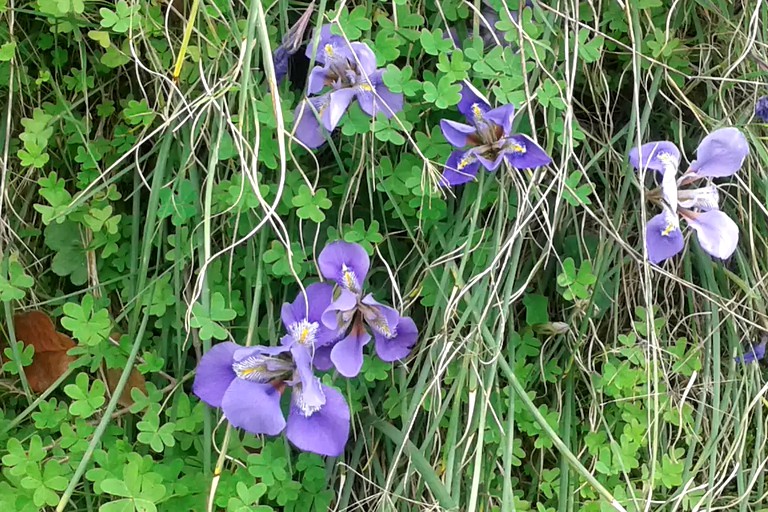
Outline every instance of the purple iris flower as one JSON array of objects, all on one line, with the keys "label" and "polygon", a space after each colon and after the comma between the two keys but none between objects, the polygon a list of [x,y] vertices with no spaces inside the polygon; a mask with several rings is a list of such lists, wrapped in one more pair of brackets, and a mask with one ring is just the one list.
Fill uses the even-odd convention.
[{"label": "purple iris flower", "polygon": [[[308,94],[316,94],[329,87],[329,92],[323,95],[321,119],[323,127],[328,131],[333,131],[352,102],[356,99],[362,111],[374,118],[379,111],[389,118],[403,109],[403,95],[392,93],[383,83],[382,76],[384,69],[376,69],[376,56],[366,44],[358,42],[347,43],[344,38],[331,34],[331,25],[325,25],[320,29],[318,50],[315,59],[320,65],[314,67],[310,73],[308,84]],[[298,139],[310,148],[319,147],[324,139],[320,125],[316,117],[314,123],[309,122],[305,116],[313,114],[304,109],[301,116],[297,115],[295,132]],[[307,47],[307,57],[312,58],[312,43]]]},{"label": "purple iris flower", "polygon": [[676,176],[680,162],[680,152],[674,144],[667,141],[647,143],[630,151],[629,161],[637,169],[644,168],[654,170],[662,175],[661,189],[649,193],[649,198],[661,204],[663,211],[649,220],[646,227],[646,241],[649,260],[655,264],[672,257],[684,249],[684,239],[679,225],[679,214],[696,233],[700,246],[708,253],[716,258],[725,259],[731,256],[737,247],[739,233],[736,223],[719,209],[719,196],[717,188],[709,181],[704,187],[685,189],[680,188],[703,179],[730,176],[740,169],[749,151],[746,139],[738,129],[730,127],[714,131],[702,140],[697,150],[697,158],[692,163],[688,171],[678,178]]},{"label": "purple iris flower", "polygon": [[745,352],[743,356],[736,357],[735,361],[739,363],[746,364],[756,362],[765,358],[766,350],[766,346],[768,343],[768,337],[763,337],[762,341],[757,345],[752,347],[752,348],[749,352]]},{"label": "purple iris flower", "polygon": [[490,105],[469,87],[464,84],[458,109],[465,117],[470,124],[465,124],[445,119],[441,120],[440,126],[446,140],[460,150],[452,152],[446,163],[441,184],[454,186],[464,184],[474,179],[481,165],[493,173],[505,160],[510,167],[521,169],[529,169],[547,165],[552,161],[548,154],[527,135],[512,133],[512,124],[515,112],[514,106],[510,104],[491,109]]},{"label": "purple iris flower", "polygon": [[327,245],[318,257],[318,263],[321,274],[339,286],[334,300],[322,315],[322,323],[333,332],[341,333],[342,338],[331,347],[329,355],[330,360],[339,372],[346,377],[355,377],[362,367],[364,347],[370,342],[372,331],[378,357],[384,361],[391,362],[405,358],[410,353],[418,338],[418,329],[410,317],[401,317],[395,309],[377,302],[372,295],[363,293],[364,283],[370,267],[370,260],[364,248],[357,244],[340,241]]},{"label": "purple iris flower", "polygon": [[[192,392],[208,405],[221,408],[225,416],[232,425],[251,433],[275,436],[285,430],[287,438],[299,449],[327,456],[337,456],[342,453],[348,438],[350,425],[350,410],[344,398],[337,390],[324,385],[313,375],[307,362],[290,356],[294,351],[291,346],[271,347],[242,347],[230,341],[216,345],[203,356],[197,368]],[[280,398],[287,385],[292,388],[291,397],[287,421],[281,409]]]},{"label": "purple iris flower", "polygon": [[282,338],[281,342],[284,346],[289,348],[305,388],[309,388],[314,381],[312,366],[324,370],[331,366],[327,361],[330,349],[329,345],[338,340],[339,332],[329,329],[323,324],[321,319],[324,312],[331,304],[333,300],[334,290],[333,286],[327,283],[314,283],[307,287],[305,294],[301,294],[290,304],[283,304],[281,312],[281,319],[288,334]]},{"label": "purple iris flower", "polygon": [[755,109],[755,114],[757,118],[764,122],[768,122],[768,96],[764,96],[759,98],[756,104]]},{"label": "purple iris flower", "polygon": [[301,45],[309,20],[314,9],[314,0],[313,0],[302,15],[297,22],[292,25],[283,37],[280,45],[273,51],[273,60],[277,83],[280,84],[288,73],[289,57],[297,52]]},{"label": "purple iris flower", "polygon": [[766,345],[768,345],[768,334],[764,334],[761,338],[761,340],[759,344],[753,346],[749,352],[743,354],[745,355],[734,358],[736,362],[746,364],[752,363],[764,359],[766,354]]}]

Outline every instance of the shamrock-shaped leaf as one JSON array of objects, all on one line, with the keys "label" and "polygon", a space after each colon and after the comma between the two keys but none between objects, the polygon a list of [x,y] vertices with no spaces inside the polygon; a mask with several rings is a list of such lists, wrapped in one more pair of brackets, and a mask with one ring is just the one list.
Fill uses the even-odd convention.
[{"label": "shamrock-shaped leaf", "polygon": [[301,185],[297,193],[293,196],[292,201],[293,206],[298,207],[297,214],[301,219],[310,220],[319,224],[325,220],[325,214],[322,212],[331,208],[332,203],[327,197],[327,190],[320,188],[313,194],[311,189],[306,185]]}]

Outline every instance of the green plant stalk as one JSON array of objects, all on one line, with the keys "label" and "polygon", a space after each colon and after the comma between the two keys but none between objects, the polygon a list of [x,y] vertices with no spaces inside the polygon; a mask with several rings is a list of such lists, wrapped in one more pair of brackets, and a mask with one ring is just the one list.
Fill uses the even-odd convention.
[{"label": "green plant stalk", "polygon": [[591,473],[587,468],[583,466],[579,460],[551,427],[527,394],[521,385],[509,364],[504,359],[500,359],[499,364],[506,377],[507,377],[515,392],[532,415],[543,431],[552,441],[558,449],[560,453],[567,461],[599,494],[605,498],[616,511],[623,512],[627,511],[613,496]]},{"label": "green plant stalk", "polygon": [[[12,358],[16,365],[19,377],[27,402],[32,404],[32,395],[30,387],[23,368],[22,354],[20,350],[20,344],[16,338],[12,312],[10,302],[6,301],[3,304],[6,321],[6,327],[8,331],[8,340],[10,345]],[[2,266],[7,266],[6,259]]]},{"label": "green plant stalk", "polygon": [[59,501],[56,508],[56,512],[63,512],[69,501],[75,489],[86,470],[89,464],[94,452],[111,420],[112,415],[115,410],[122,392],[126,385],[132,370],[142,342],[149,318],[147,313],[143,317],[130,353],[127,358],[126,365],[122,372],[121,376],[104,411],[103,415],[83,456]]},{"label": "green plant stalk", "polygon": [[385,435],[397,446],[401,446],[403,451],[407,454],[414,467],[424,480],[426,484],[437,499],[441,507],[449,511],[458,510],[458,507],[447,489],[437,476],[428,461],[413,443],[402,434],[403,433],[390,424],[374,417],[370,417],[367,423],[371,425]]}]

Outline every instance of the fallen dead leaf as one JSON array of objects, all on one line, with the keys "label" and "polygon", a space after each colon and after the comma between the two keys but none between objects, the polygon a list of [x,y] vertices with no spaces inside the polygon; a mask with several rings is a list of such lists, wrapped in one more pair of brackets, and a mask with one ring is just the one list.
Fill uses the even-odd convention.
[{"label": "fallen dead leaf", "polygon": [[[145,377],[134,367],[131,372],[124,388],[118,399],[118,403],[124,407],[129,407],[133,405],[134,401],[131,396],[131,390],[136,387],[145,395],[147,394]],[[121,369],[106,369],[105,373],[108,387],[111,393],[113,393],[118,383],[123,370]]]},{"label": "fallen dead leaf", "polygon": [[41,393],[48,389],[68,368],[75,358],[67,354],[67,351],[75,346],[73,340],[64,334],[57,332],[53,323],[49,316],[41,311],[30,311],[14,315],[14,327],[16,339],[27,345],[31,345],[35,348],[32,364],[23,368],[31,389],[36,393]]}]

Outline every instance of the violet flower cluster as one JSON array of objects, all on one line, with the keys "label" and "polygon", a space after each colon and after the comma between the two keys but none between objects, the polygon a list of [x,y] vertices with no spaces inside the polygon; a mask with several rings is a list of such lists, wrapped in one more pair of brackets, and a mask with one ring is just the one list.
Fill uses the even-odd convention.
[{"label": "violet flower cluster", "polygon": [[[631,150],[629,157],[630,163],[637,169],[643,168],[655,171],[661,176],[661,187],[648,195],[662,207],[662,212],[651,218],[646,225],[646,245],[649,259],[652,263],[657,264],[678,254],[684,247],[684,240],[679,221],[681,216],[696,233],[700,247],[713,257],[725,259],[732,255],[738,245],[739,233],[736,223],[719,209],[719,192],[710,179],[731,176],[740,169],[749,151],[745,136],[736,128],[730,127],[714,131],[703,139],[697,149],[696,158],[685,173],[677,177],[681,157],[679,149],[671,142],[665,141],[648,143]],[[695,188],[682,188],[694,184],[700,184]],[[708,180],[702,185],[701,180]]]},{"label": "violet flower cluster", "polygon": [[373,52],[365,43],[357,42],[348,43],[344,38],[331,34],[331,25],[324,25],[312,40],[307,48],[307,57],[311,59],[314,41],[319,36],[318,50],[314,58],[319,65],[312,69],[309,76],[308,93],[312,95],[300,103],[295,112],[295,137],[310,149],[320,147],[325,141],[324,131],[331,133],[336,127],[351,103],[356,99],[363,112],[372,117],[381,112],[389,119],[403,109],[403,95],[391,92],[383,83],[382,76],[384,70],[376,68],[376,58]]},{"label": "violet flower cluster", "polygon": [[[343,242],[330,243],[321,253],[318,260],[322,275],[331,281],[311,284],[293,302],[282,305],[281,319],[287,334],[281,338],[280,346],[262,346],[244,347],[231,342],[218,343],[203,356],[196,370],[193,392],[208,405],[220,408],[230,424],[253,434],[276,436],[284,431],[287,438],[297,449],[328,456],[337,456],[342,453],[349,437],[350,423],[350,409],[343,395],[337,390],[322,383],[314,372],[335,368],[344,377],[355,377],[361,370],[364,348],[374,335],[376,354],[384,361],[393,362],[407,357],[418,339],[418,331],[412,319],[400,316],[396,310],[373,299],[372,295],[363,293],[364,282],[370,266],[368,255],[360,245]],[[286,390],[290,390],[286,416],[281,405],[281,399]]]},{"label": "violet flower cluster", "polygon": [[457,149],[450,154],[446,162],[441,182],[442,186],[452,186],[461,185],[474,180],[481,166],[490,172],[496,171],[503,162],[515,169],[529,169],[548,165],[552,161],[546,151],[527,135],[512,133],[512,127],[515,111],[514,106],[510,104],[491,109],[489,104],[465,84],[462,90],[458,110],[466,119],[469,124],[443,119],[440,123],[441,130],[447,141]]}]

